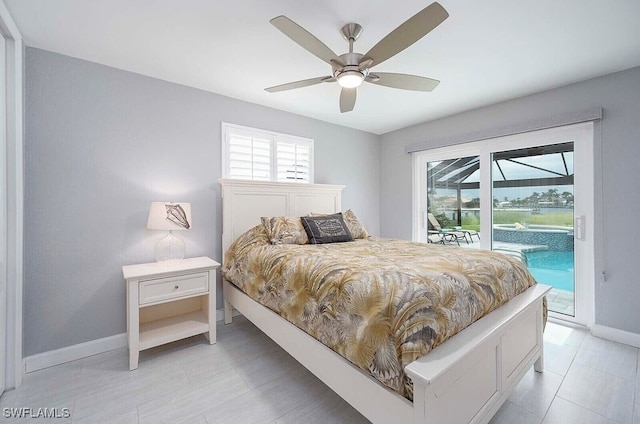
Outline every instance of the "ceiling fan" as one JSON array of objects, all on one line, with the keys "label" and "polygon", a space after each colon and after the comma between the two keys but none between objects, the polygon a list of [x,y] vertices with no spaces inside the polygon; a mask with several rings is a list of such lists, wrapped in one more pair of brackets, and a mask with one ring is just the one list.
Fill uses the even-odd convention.
[{"label": "ceiling fan", "polygon": [[431,91],[439,84],[438,80],[413,75],[381,72],[372,73],[371,68],[381,63],[407,48],[433,30],[449,16],[446,10],[438,3],[434,2],[399,26],[380,41],[365,54],[353,52],[353,44],[362,33],[361,25],[354,23],[345,24],[341,30],[343,36],[349,43],[349,52],[338,56],[327,46],[306,30],[285,16],[274,17],[270,22],[278,29],[306,50],[332,66],[332,73],[328,76],[307,79],[266,88],[267,92],[276,92],[299,88],[326,82],[337,82],[342,87],[340,97],[340,113],[352,111],[356,101],[356,89],[364,81],[374,84],[395,88],[418,91]]}]

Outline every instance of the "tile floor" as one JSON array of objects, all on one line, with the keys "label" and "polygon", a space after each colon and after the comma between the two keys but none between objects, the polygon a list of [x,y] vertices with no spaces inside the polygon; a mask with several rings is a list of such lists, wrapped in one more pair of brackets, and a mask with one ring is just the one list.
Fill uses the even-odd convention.
[{"label": "tile floor", "polygon": [[[367,423],[366,419],[335,394],[244,318],[237,317],[229,327],[218,322],[218,343],[212,346],[200,335],[141,353],[139,369],[129,372],[127,349],[120,349],[28,374],[19,389],[6,392],[0,399],[0,409],[11,407],[29,407],[35,410],[41,407],[69,408],[71,416],[66,419],[32,419],[38,423],[179,423],[196,424],[231,423],[305,424],[322,423]],[[590,424],[640,424],[640,378],[638,349],[596,338],[581,331],[549,323],[545,332],[545,373],[539,374],[531,370],[492,420],[491,424]],[[12,419],[0,416],[1,423],[27,423],[27,419]]]}]

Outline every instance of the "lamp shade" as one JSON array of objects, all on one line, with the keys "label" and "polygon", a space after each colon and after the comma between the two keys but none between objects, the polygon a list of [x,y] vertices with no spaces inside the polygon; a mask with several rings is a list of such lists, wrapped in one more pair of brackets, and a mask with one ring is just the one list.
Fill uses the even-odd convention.
[{"label": "lamp shade", "polygon": [[163,202],[151,202],[147,224],[147,229],[158,230],[188,230],[191,226],[191,203]]}]

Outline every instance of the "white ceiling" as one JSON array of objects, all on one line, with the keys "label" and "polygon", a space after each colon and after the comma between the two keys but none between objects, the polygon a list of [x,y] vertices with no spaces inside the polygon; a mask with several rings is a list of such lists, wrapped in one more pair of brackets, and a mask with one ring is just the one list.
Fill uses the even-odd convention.
[{"label": "white ceiling", "polygon": [[432,93],[413,92],[366,84],[359,88],[356,106],[352,112],[341,114],[338,107],[339,89],[338,84],[323,84],[280,93],[266,93],[264,87],[330,74],[329,66],[293,42],[269,23],[270,18],[284,14],[315,35],[339,55],[349,50],[339,30],[346,22],[357,22],[365,28],[353,51],[364,53],[389,32],[429,4],[432,0],[320,0],[312,1],[278,0],[4,0],[22,33],[27,45],[130,71],[378,134],[481,106],[640,65],[640,0],[487,0],[479,1],[439,0],[451,16],[426,37],[373,70],[381,72],[408,73],[442,80]]}]

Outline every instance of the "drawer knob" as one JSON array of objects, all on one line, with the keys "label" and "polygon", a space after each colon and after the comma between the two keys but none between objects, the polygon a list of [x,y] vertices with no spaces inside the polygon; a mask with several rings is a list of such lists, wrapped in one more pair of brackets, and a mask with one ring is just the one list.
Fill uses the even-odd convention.
[{"label": "drawer knob", "polygon": [[179,289],[179,285],[175,285],[174,289],[177,289],[175,290]]}]

